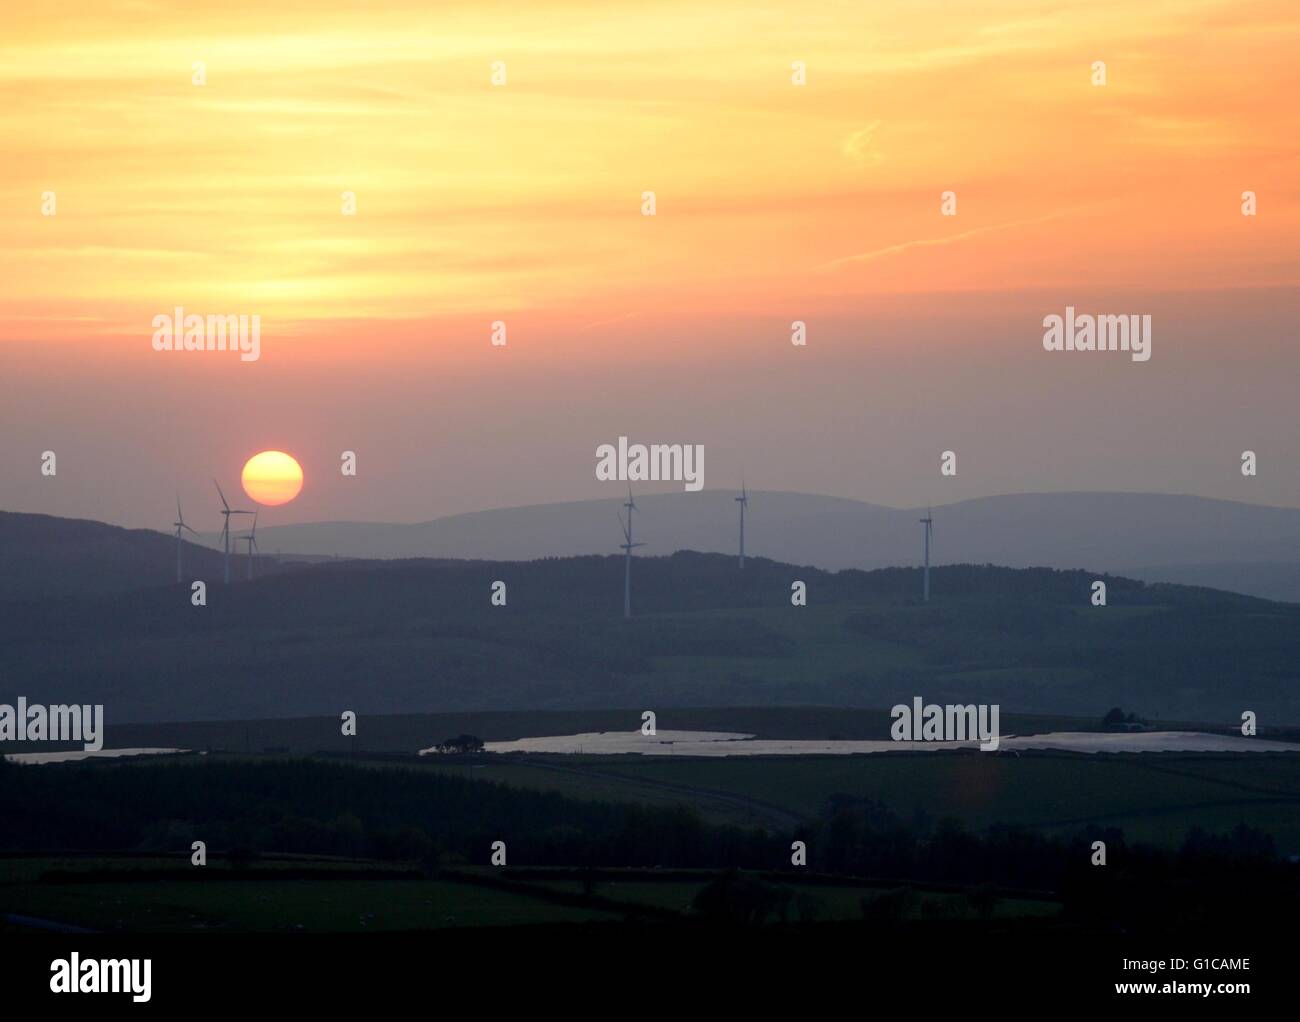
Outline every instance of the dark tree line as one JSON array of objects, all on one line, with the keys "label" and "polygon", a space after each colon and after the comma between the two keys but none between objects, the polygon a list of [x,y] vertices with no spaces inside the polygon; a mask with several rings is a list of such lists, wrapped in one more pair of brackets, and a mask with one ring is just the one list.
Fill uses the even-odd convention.
[{"label": "dark tree line", "polygon": [[[857,877],[899,885],[898,893],[863,908],[867,917],[896,918],[906,913],[909,884],[946,884],[967,891],[972,911],[984,915],[1005,891],[1038,891],[1060,895],[1068,918],[1085,924],[1248,921],[1262,910],[1285,913],[1300,909],[1300,865],[1280,860],[1268,834],[1242,826],[1218,835],[1194,829],[1176,852],[1127,843],[1119,830],[1087,829],[1058,837],[1000,824],[978,834],[951,820],[905,820],[880,803],[837,797],[818,820],[797,832],[782,834],[709,825],[687,808],[589,802],[411,767],[364,768],[310,760],[264,762],[146,763],[23,767],[0,762],[0,851],[151,852],[188,859],[191,840],[204,840],[215,854],[237,852],[244,868],[254,868],[261,853],[315,853],[439,865],[487,862],[492,841],[506,841],[511,865],[589,868],[630,866],[780,872],[807,882],[819,875]],[[792,904],[743,877],[733,876],[701,895],[701,914],[743,922],[788,914],[816,915],[813,906]],[[805,840],[809,853],[807,870],[790,866],[791,841]],[[1106,842],[1107,865],[1091,865],[1092,842]]]}]

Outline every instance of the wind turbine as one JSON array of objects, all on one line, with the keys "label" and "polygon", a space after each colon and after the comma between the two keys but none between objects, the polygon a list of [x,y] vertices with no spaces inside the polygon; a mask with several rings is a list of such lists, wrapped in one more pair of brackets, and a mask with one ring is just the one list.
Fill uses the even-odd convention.
[{"label": "wind turbine", "polygon": [[619,520],[625,537],[625,543],[619,546],[625,551],[625,582],[624,605],[624,618],[629,620],[631,615],[630,602],[630,577],[632,553],[633,548],[646,545],[642,543],[634,543],[632,537],[633,512],[637,510],[629,485],[629,501],[623,505],[628,511],[627,522],[623,520],[622,514],[618,513]]},{"label": "wind turbine", "polygon": [[928,602],[929,596],[930,546],[932,536],[933,522],[931,509],[927,506],[927,515],[918,521],[923,524],[924,550],[923,597],[923,601]]},{"label": "wind turbine", "polygon": [[257,520],[260,512],[260,508],[254,512],[254,519],[250,533],[240,537],[246,541],[247,545],[247,579],[251,581],[253,577],[254,569],[254,552],[260,553],[260,548],[258,548],[255,537]]},{"label": "wind turbine", "polygon": [[742,475],[742,495],[733,499],[739,504],[739,568],[743,569],[745,560],[744,529],[745,511],[747,507],[747,492],[745,488],[744,480]]},{"label": "wind turbine", "polygon": [[222,535],[224,551],[224,582],[228,584],[230,580],[230,566],[229,562],[230,550],[230,516],[238,514],[256,514],[252,511],[231,509],[218,483],[213,480],[217,489],[223,505],[223,509],[220,513],[224,516]]},{"label": "wind turbine", "polygon": [[191,527],[184,522],[179,497],[177,493],[177,520],[173,523],[176,528],[177,550],[177,580],[178,584],[183,581],[182,566],[182,554],[183,546],[182,531],[188,531],[193,535],[198,535]]}]

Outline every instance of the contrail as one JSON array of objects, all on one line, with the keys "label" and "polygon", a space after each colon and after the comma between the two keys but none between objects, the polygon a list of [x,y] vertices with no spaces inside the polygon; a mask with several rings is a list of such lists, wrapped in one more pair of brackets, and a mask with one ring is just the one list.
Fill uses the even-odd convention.
[{"label": "contrail", "polygon": [[971,229],[963,232],[939,238],[914,240],[863,253],[842,257],[813,267],[813,272],[836,268],[848,263],[869,261],[918,247],[929,247],[942,246],[981,235],[1022,226],[1036,224],[1064,217],[1079,211],[1077,208],[1048,214],[1038,217]]}]

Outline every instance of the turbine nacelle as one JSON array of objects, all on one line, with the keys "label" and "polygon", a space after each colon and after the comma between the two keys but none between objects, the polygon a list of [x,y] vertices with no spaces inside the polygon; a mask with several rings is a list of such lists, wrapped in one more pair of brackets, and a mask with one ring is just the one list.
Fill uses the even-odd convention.
[{"label": "turbine nacelle", "polygon": [[624,617],[630,620],[631,612],[630,579],[632,555],[632,550],[646,544],[633,541],[632,534],[633,512],[637,509],[629,486],[629,498],[627,503],[623,505],[628,511],[626,522],[621,512],[616,512],[625,541],[620,547],[625,553]]},{"label": "turbine nacelle", "polygon": [[183,532],[188,531],[197,538],[197,533],[184,520],[178,492],[176,496],[177,519],[173,524],[175,528],[177,565],[177,584],[181,583],[183,579],[183,564],[182,560],[183,540]]},{"label": "turbine nacelle", "polygon": [[630,515],[626,522],[621,513],[617,513],[621,529],[625,538],[625,542],[619,545],[619,549],[628,550],[637,547],[645,546],[647,544],[640,542],[632,542],[631,529],[631,522]]},{"label": "turbine nacelle", "polygon": [[926,516],[918,520],[923,526],[923,544],[924,556],[923,579],[923,601],[929,601],[930,546],[933,533],[933,524],[932,511],[928,506]]},{"label": "turbine nacelle", "polygon": [[742,473],[742,494],[732,499],[739,504],[739,567],[743,570],[745,561],[745,548],[744,535],[745,513],[747,506],[747,490],[745,486],[744,478]]},{"label": "turbine nacelle", "polygon": [[[249,544],[250,554],[253,549],[258,549],[255,536],[258,518],[260,513],[260,509],[253,512],[254,516],[252,527],[250,532],[242,535],[236,538],[244,540]],[[231,512],[235,514],[240,512]]]},{"label": "turbine nacelle", "polygon": [[176,529],[176,538],[181,538],[182,531],[188,531],[197,537],[197,532],[184,522],[179,495],[177,495],[177,520],[172,524]]},{"label": "turbine nacelle", "polygon": [[214,483],[224,508],[219,512],[224,518],[222,536],[224,555],[223,578],[226,583],[230,582],[229,573],[230,520],[231,515],[244,514],[252,514],[256,516],[256,512],[242,509],[231,509],[219,484],[214,478]]}]

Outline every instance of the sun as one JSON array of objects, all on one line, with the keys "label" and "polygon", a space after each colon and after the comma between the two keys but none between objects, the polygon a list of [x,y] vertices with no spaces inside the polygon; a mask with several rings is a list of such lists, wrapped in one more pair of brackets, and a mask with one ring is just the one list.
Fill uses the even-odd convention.
[{"label": "sun", "polygon": [[303,487],[303,473],[300,465],[292,456],[284,452],[272,450],[262,452],[249,459],[243,469],[241,479],[246,494],[259,505],[272,506],[285,504],[297,497]]}]

